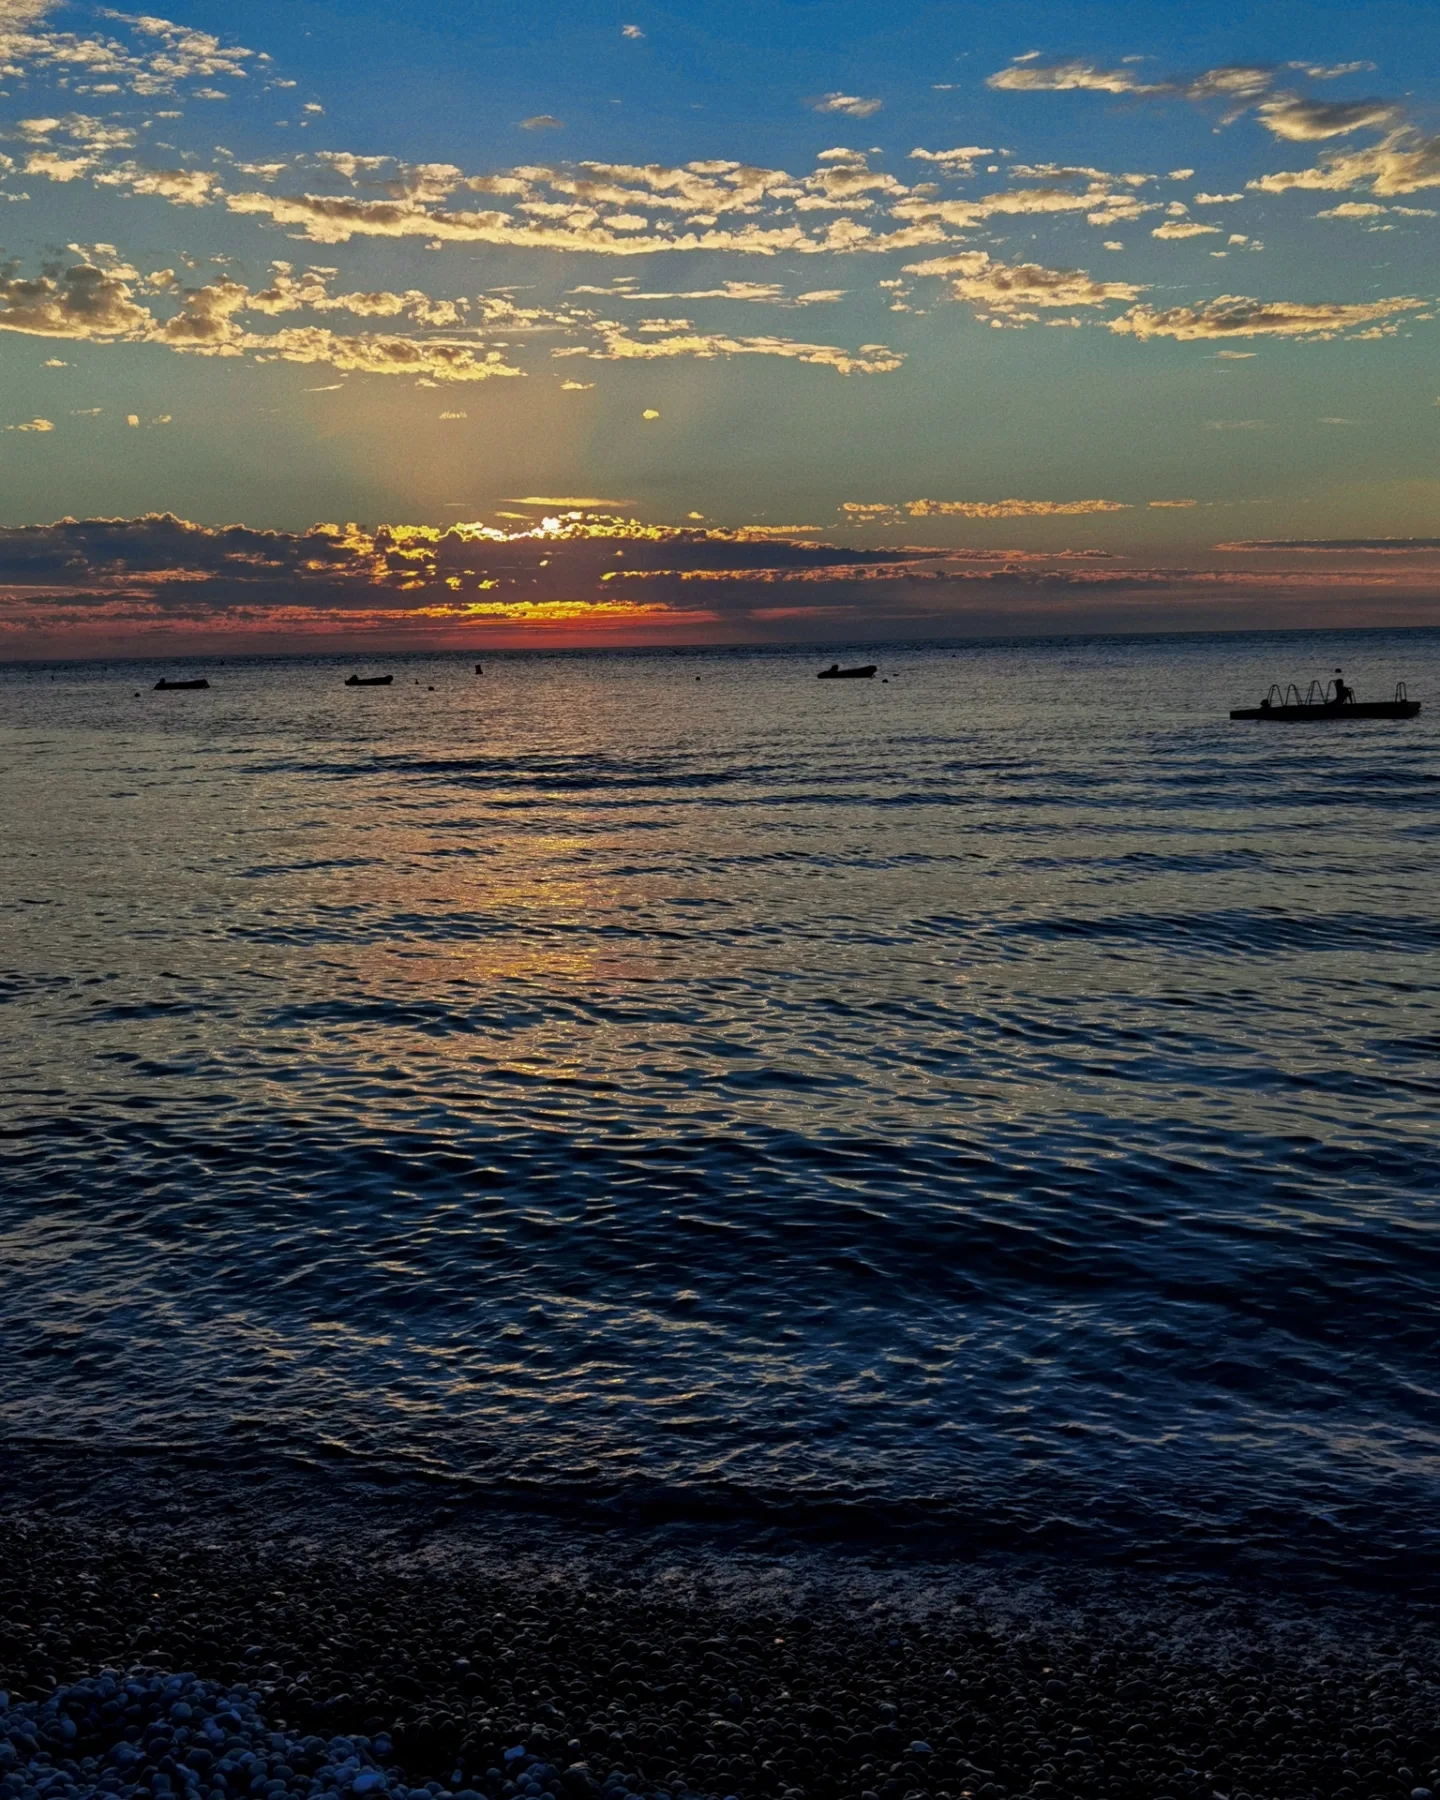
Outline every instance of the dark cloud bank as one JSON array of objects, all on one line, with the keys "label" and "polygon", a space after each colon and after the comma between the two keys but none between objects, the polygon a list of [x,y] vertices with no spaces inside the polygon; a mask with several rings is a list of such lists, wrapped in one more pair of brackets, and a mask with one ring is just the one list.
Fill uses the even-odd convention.
[{"label": "dark cloud bank", "polygon": [[[1213,567],[1147,567],[1094,550],[1027,551],[923,547],[866,548],[818,542],[799,531],[655,526],[616,516],[570,510],[506,530],[487,525],[315,526],[301,533],[196,525],[166,513],[0,529],[0,657],[97,656],[229,648],[278,651],[360,640],[376,648],[489,648],[543,645],[833,641],[999,633],[1440,623],[1422,540],[1390,540],[1416,557],[1344,559],[1376,542],[1296,540],[1217,547]],[[1275,551],[1299,552],[1292,568]]]}]

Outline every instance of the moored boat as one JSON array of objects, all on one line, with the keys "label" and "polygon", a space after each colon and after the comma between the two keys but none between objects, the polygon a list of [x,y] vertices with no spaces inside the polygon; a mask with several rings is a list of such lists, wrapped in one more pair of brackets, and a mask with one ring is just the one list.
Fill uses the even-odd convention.
[{"label": "moored boat", "polygon": [[871,678],[877,673],[877,665],[868,665],[842,669],[838,664],[832,664],[828,669],[818,672],[818,679],[864,679]]},{"label": "moored boat", "polygon": [[388,675],[369,677],[361,677],[353,674],[343,683],[348,687],[375,687],[392,685],[393,675]]},{"label": "moored boat", "polygon": [[207,679],[202,678],[189,680],[170,680],[162,677],[154,686],[153,691],[184,691],[207,690],[210,685]]},{"label": "moored boat", "polygon": [[1276,682],[1257,707],[1230,710],[1230,720],[1286,722],[1307,722],[1412,719],[1421,712],[1421,702],[1409,700],[1404,681],[1397,683],[1393,700],[1360,703],[1337,669],[1336,678],[1322,689],[1319,681],[1312,681],[1304,698],[1292,682],[1283,691]]}]

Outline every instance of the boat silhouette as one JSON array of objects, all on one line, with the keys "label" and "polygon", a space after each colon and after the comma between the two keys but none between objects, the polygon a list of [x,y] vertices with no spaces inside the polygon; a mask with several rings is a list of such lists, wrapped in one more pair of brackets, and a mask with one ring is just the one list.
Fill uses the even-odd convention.
[{"label": "boat silhouette", "polygon": [[829,668],[818,672],[818,679],[870,679],[877,673],[877,665],[867,665],[848,668],[842,668],[835,662]]},{"label": "boat silhouette", "polygon": [[1338,669],[1335,679],[1322,687],[1318,680],[1312,680],[1303,699],[1296,684],[1291,683],[1283,690],[1274,682],[1258,707],[1230,710],[1230,720],[1281,722],[1321,722],[1339,720],[1404,720],[1416,717],[1421,712],[1421,702],[1409,700],[1404,682],[1397,682],[1393,700],[1360,703]]},{"label": "boat silhouette", "polygon": [[352,674],[343,684],[348,687],[375,687],[392,685],[393,675],[362,677]]},{"label": "boat silhouette", "polygon": [[207,679],[171,680],[162,677],[159,681],[155,682],[153,691],[188,691],[208,689],[210,685]]}]

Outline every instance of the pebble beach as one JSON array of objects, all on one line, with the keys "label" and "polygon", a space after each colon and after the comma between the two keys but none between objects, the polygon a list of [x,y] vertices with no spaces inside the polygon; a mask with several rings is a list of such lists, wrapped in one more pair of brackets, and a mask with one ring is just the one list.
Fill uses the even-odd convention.
[{"label": "pebble beach", "polygon": [[341,1800],[363,1794],[430,1800],[1045,1800],[1091,1795],[1130,1800],[1423,1800],[1440,1781],[1440,1704],[1433,1606],[1396,1594],[1289,1592],[1272,1584],[1074,1567],[1054,1558],[927,1558],[878,1549],[597,1530],[497,1513],[469,1518],[407,1499],[248,1501],[199,1516],[164,1500],[103,1513],[34,1505],[12,1492],[0,1525],[0,1794],[6,1800],[85,1800],[92,1795],[180,1800]]}]

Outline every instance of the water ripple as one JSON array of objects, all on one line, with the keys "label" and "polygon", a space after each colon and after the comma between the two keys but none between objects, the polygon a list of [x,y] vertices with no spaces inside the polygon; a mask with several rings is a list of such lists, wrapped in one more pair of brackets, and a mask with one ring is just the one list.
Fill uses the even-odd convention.
[{"label": "water ripple", "polygon": [[334,706],[335,664],[226,662],[202,708],[136,710],[137,669],[1,670],[3,774],[30,804],[8,834],[0,975],[0,1434],[210,1467],[286,1464],[660,1516],[807,1520],[853,1531],[946,1526],[967,1542],[1070,1542],[1121,1555],[1308,1555],[1335,1573],[1385,1566],[1440,1586],[1440,1402],[1434,1370],[1440,1243],[1434,1124],[1440,1081],[1436,887],[1440,794],[1433,707],[1402,732],[1348,725],[1315,737],[1229,725],[1228,705],[1313,661],[1436,692],[1440,637],[1408,632],[1335,640],[1218,638],[885,651],[890,686],[830,695],[795,654],[496,658],[482,685],[442,658],[367,715]]}]

